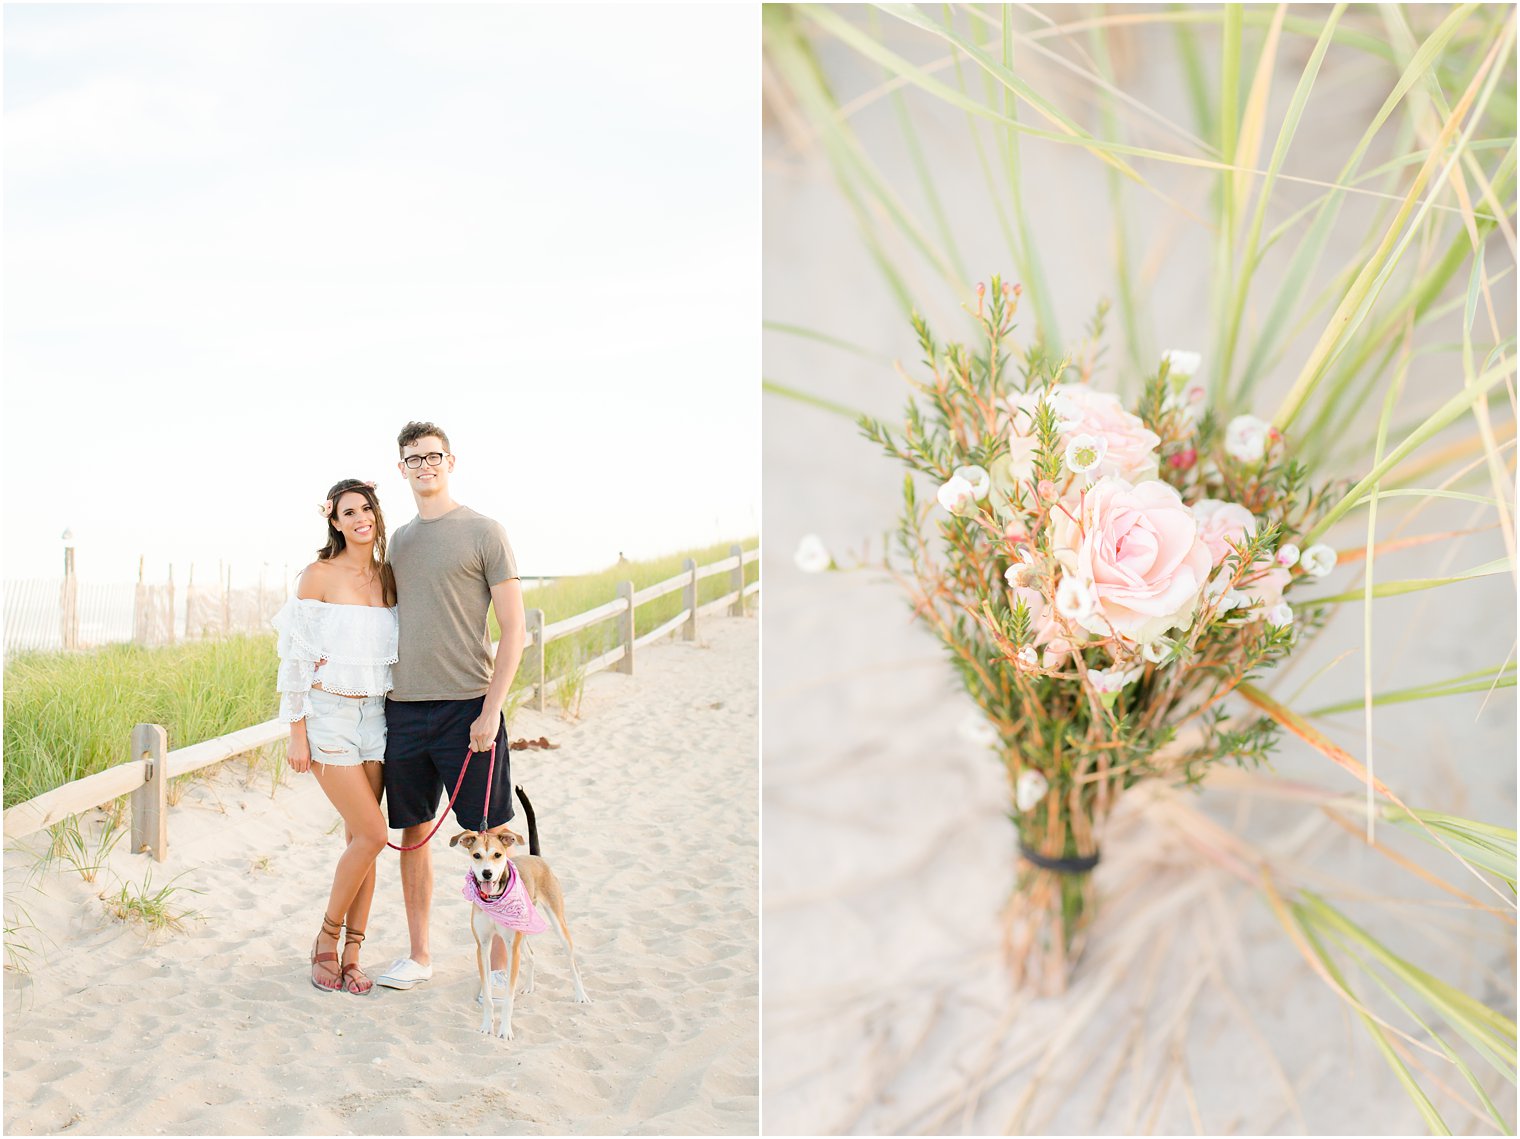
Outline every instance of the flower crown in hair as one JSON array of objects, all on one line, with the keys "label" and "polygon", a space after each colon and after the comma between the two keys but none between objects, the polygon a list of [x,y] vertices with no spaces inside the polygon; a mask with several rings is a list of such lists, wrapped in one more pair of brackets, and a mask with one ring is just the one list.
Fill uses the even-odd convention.
[{"label": "flower crown in hair", "polygon": [[[318,508],[320,514],[325,518],[330,519],[334,509],[334,501],[331,497],[321,503]],[[372,491],[376,490],[376,483],[372,481],[362,481],[339,492],[341,494],[362,486]]]}]

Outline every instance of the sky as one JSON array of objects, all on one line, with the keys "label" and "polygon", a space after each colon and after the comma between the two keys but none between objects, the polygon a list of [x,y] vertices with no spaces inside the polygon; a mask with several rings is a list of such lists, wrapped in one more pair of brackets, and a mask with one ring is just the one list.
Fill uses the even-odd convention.
[{"label": "sky", "polygon": [[5,579],[57,575],[68,528],[81,581],[133,581],[141,556],[149,581],[228,563],[239,581],[299,570],[325,538],[318,507],[328,486],[346,476],[374,480],[391,530],[416,513],[397,465],[396,433],[411,418],[442,425],[457,459],[453,497],[504,524],[525,576],[569,574],[759,532],[759,10],[749,5],[354,5],[4,6],[3,223],[3,415],[10,460],[3,490]]}]

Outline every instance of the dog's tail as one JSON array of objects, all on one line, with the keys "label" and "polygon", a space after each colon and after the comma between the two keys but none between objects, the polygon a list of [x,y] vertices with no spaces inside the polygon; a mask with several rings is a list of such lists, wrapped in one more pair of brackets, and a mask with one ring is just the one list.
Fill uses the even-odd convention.
[{"label": "dog's tail", "polygon": [[519,784],[516,788],[516,793],[523,806],[527,821],[529,836],[529,853],[534,856],[540,856],[541,852],[535,814],[531,804],[522,787]]}]

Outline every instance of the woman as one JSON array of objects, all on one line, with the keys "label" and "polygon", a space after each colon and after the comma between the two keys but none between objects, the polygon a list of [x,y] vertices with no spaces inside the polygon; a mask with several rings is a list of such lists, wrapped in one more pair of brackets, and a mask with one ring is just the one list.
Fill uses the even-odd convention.
[{"label": "woman", "polygon": [[[384,702],[396,658],[397,630],[394,578],[385,556],[385,528],[373,483],[350,479],[335,484],[320,508],[327,521],[327,543],[300,576],[298,591],[273,621],[279,634],[281,718],[290,723],[289,764],[296,773],[312,771],[343,820],[347,845],[338,862],[327,906],[310,958],[312,985],[324,991],[366,995],[374,986],[357,964],[375,886],[375,860],[387,841],[387,830],[380,806],[385,739]],[[343,938],[342,961],[337,951],[340,934]]]}]

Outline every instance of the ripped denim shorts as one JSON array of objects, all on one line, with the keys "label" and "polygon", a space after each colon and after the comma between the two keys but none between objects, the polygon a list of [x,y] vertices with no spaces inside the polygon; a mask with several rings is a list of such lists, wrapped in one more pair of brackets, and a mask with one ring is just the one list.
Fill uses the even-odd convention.
[{"label": "ripped denim shorts", "polygon": [[356,766],[367,760],[383,761],[386,743],[385,700],[383,696],[356,698],[344,697],[313,688],[308,693],[307,737],[313,762],[342,766]]}]

